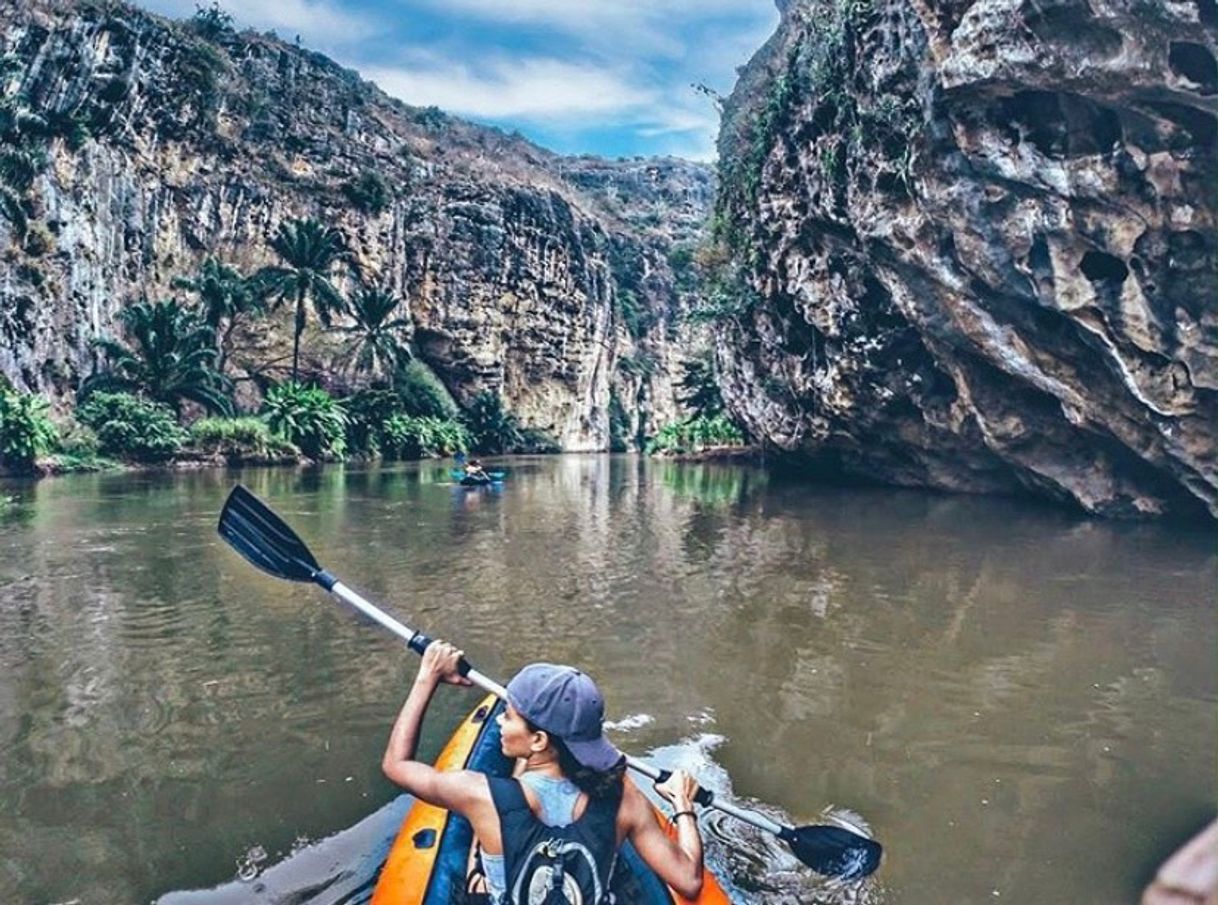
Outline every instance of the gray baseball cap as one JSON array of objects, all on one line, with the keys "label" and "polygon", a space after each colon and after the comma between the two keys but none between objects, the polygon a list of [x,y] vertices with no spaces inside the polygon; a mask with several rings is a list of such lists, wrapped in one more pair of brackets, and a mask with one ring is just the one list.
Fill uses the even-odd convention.
[{"label": "gray baseball cap", "polygon": [[624,755],[604,737],[603,733],[604,707],[603,697],[592,679],[573,667],[537,662],[522,669],[507,685],[507,698],[515,710],[537,727],[559,738],[581,764],[593,770],[606,771],[614,767]]}]

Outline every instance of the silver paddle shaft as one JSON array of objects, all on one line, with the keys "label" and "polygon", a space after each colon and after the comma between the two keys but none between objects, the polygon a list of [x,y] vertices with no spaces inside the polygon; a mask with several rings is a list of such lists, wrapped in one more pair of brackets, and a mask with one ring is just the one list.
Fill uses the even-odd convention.
[{"label": "silver paddle shaft", "polygon": [[[332,592],[346,602],[401,638],[409,644],[420,633],[410,628],[382,611],[340,581],[333,584]],[[506,688],[487,677],[471,667],[465,675],[472,683],[502,699],[506,699]]]},{"label": "silver paddle shaft", "polygon": [[[338,580],[330,590],[348,604],[409,643],[420,634],[384,612]],[[781,834],[785,827],[759,814],[741,809],[729,803],[712,798],[707,804],[755,827],[776,834]],[[506,688],[471,667],[465,675],[473,684],[502,699],[506,699]],[[649,764],[627,755],[627,766],[654,781],[662,781],[666,778],[665,772]]]}]

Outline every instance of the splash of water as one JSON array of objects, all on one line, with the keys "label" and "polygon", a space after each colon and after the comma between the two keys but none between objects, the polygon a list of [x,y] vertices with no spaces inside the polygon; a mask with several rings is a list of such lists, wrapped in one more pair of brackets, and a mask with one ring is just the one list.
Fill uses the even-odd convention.
[{"label": "splash of water", "polygon": [[[782,840],[711,808],[701,818],[708,863],[717,876],[725,880],[731,900],[742,905],[880,905],[887,899],[881,882],[874,876],[850,881],[819,875],[800,862]],[[796,823],[789,814],[771,805],[734,794],[728,773],[714,758],[714,751],[726,741],[722,735],[702,733],[677,744],[652,750],[649,759],[670,769],[682,768],[697,776],[700,783],[714,792],[717,798],[760,813],[780,823]],[[820,812],[816,823],[836,825],[871,839],[872,831],[864,817],[847,808],[829,805]]]},{"label": "splash of water", "polygon": [[247,882],[254,880],[261,871],[261,867],[268,859],[268,852],[260,845],[254,845],[237,859],[237,875],[240,880]]}]

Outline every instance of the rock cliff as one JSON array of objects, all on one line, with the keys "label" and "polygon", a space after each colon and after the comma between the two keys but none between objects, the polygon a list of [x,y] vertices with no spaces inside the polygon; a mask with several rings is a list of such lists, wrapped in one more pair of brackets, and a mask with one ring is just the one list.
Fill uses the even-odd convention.
[{"label": "rock cliff", "polygon": [[720,138],[717,290],[712,295],[720,370],[729,406],[755,435],[813,469],[894,483],[975,492],[1036,493],[1109,516],[1217,515],[1218,302],[1215,298],[1217,19],[1213,0],[800,0],[786,4],[780,29],[744,70],[728,105]]},{"label": "rock cliff", "polygon": [[[3,97],[43,119],[47,135],[42,158],[31,161],[29,187],[7,186],[25,210],[0,220],[0,371],[18,386],[65,402],[92,365],[91,339],[116,329],[115,314],[132,300],[169,296],[173,277],[190,273],[207,254],[248,271],[275,262],[266,241],[283,220],[310,215],[341,229],[365,281],[389,286],[407,301],[415,348],[461,401],[491,389],[522,422],[573,450],[605,449],[609,442],[611,402],[633,419],[671,420],[677,413],[672,390],[674,314],[683,303],[668,255],[704,222],[714,188],[710,169],[675,159],[613,162],[560,158],[520,138],[398,102],[326,58],[269,36],[167,21],[119,3],[0,1]],[[333,375],[333,349],[323,335],[306,334],[305,373]],[[251,339],[277,355],[290,344],[287,313]]]}]

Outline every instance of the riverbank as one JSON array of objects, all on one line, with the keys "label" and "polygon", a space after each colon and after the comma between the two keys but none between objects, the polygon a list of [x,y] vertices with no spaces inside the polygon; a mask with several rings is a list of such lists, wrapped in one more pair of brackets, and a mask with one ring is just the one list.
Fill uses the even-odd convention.
[{"label": "riverbank", "polygon": [[161,462],[126,461],[104,457],[85,458],[66,456],[50,456],[37,460],[30,469],[7,468],[0,464],[0,479],[18,480],[23,479],[37,480],[70,475],[104,472],[134,472],[188,470],[253,466],[276,466],[321,464],[300,455],[243,455],[227,456],[200,452],[196,454],[186,454]]},{"label": "riverbank", "polygon": [[[357,455],[342,459],[332,458],[313,459],[298,452],[266,453],[220,452],[197,449],[185,449],[165,461],[133,461],[98,456],[89,458],[63,455],[46,456],[36,461],[32,469],[12,469],[0,464],[0,479],[39,479],[84,473],[129,471],[134,472],[193,470],[211,468],[313,466],[346,462],[365,464],[380,462],[419,462],[449,458],[443,455],[391,458]],[[763,465],[766,459],[764,450],[758,446],[719,446],[685,452],[662,450],[642,455],[661,461],[688,463],[713,463],[751,465]],[[540,452],[529,455],[560,455],[564,453]]]},{"label": "riverbank", "polygon": [[654,458],[669,461],[689,463],[712,463],[763,464],[765,459],[763,448],[756,446],[740,446],[717,446],[691,451],[675,451],[659,450],[649,454]]}]

